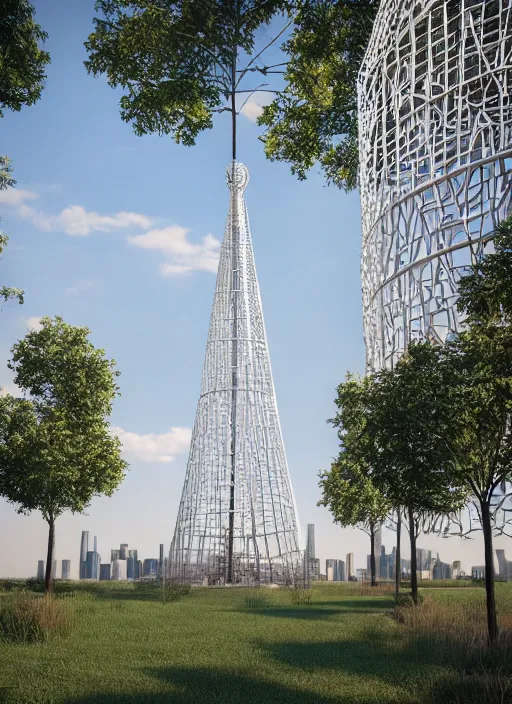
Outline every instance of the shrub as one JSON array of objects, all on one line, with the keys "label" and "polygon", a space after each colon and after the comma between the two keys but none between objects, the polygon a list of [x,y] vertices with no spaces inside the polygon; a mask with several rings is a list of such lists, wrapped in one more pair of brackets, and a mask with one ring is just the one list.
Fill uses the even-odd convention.
[{"label": "shrub", "polygon": [[303,588],[305,587],[296,586],[291,589],[291,599],[293,604],[300,605],[312,605],[312,600],[311,589]]},{"label": "shrub", "polygon": [[46,642],[51,635],[64,636],[71,631],[73,619],[73,604],[68,600],[62,600],[49,595],[42,597],[20,592],[9,597],[4,597],[0,602],[0,638],[6,641],[22,643]]},{"label": "shrub", "polygon": [[[415,604],[411,594],[407,593],[401,593],[396,596],[394,600],[395,604],[395,607],[413,607]],[[424,603],[424,598],[422,594],[418,592],[418,605]]]},{"label": "shrub", "polygon": [[191,588],[190,584],[184,584],[176,582],[171,581],[165,583],[162,587],[162,599],[164,604],[170,602],[174,602],[180,600],[184,596],[188,595]]}]

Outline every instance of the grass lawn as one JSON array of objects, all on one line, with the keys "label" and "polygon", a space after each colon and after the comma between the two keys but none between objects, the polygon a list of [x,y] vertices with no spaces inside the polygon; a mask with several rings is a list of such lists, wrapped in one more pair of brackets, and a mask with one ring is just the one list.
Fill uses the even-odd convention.
[{"label": "grass lawn", "polygon": [[[350,585],[318,584],[312,589],[312,604],[294,604],[288,590],[209,589],[197,588],[177,602],[165,604],[139,594],[133,585],[98,585],[96,591],[69,598],[74,605],[75,621],[71,635],[64,638],[53,637],[45,644],[0,643],[0,702],[7,704],[114,704],[143,702],[183,704],[418,704],[449,701],[437,698],[429,683],[438,683],[453,672],[453,665],[442,650],[407,638],[403,627],[388,616],[393,603],[389,596],[356,596]],[[433,590],[435,599],[483,600],[483,589],[447,590]],[[512,593],[504,584],[500,594],[510,601]]]}]

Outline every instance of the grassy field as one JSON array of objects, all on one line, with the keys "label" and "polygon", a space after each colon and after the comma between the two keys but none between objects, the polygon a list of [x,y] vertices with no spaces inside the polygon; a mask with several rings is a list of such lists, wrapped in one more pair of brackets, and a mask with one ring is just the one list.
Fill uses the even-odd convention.
[{"label": "grassy field", "polygon": [[[52,636],[47,643],[27,644],[0,642],[0,702],[7,704],[117,704],[145,702],[183,704],[397,704],[510,702],[512,698],[510,652],[489,662],[463,639],[451,639],[452,626],[448,623],[448,635],[419,627],[415,636],[408,621],[391,618],[392,596],[363,596],[350,585],[318,584],[312,590],[311,603],[296,603],[290,590],[194,589],[179,601],[162,605],[156,594],[140,592],[132,585],[99,585],[92,591],[64,597],[74,615],[71,633],[64,637]],[[468,623],[482,618],[483,589],[432,589],[425,603],[438,620],[457,623],[463,613],[469,614]],[[512,614],[512,585],[497,585],[501,615]],[[13,597],[2,594],[0,601]],[[498,674],[486,675],[489,668]]]}]

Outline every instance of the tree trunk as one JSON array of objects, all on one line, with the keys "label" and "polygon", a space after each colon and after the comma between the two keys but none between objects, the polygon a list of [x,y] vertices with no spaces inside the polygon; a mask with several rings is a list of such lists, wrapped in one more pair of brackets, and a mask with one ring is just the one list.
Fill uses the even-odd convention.
[{"label": "tree trunk", "polygon": [[52,514],[50,515],[47,520],[49,527],[48,541],[47,556],[45,578],[45,593],[53,593],[53,557],[55,541],[55,520]]},{"label": "tree trunk", "polygon": [[371,582],[372,587],[376,586],[376,575],[375,552],[375,531],[374,526],[372,523],[370,526],[370,539],[371,547],[370,560]]},{"label": "tree trunk", "polygon": [[413,508],[408,508],[409,530],[410,537],[411,559],[411,593],[415,606],[418,602],[417,566],[416,551],[416,533]]},{"label": "tree trunk", "polygon": [[401,515],[400,506],[397,509],[397,529],[396,548],[396,552],[395,556],[396,560],[395,567],[395,597],[398,598],[399,593],[400,589],[401,577]]},{"label": "tree trunk", "polygon": [[495,596],[494,573],[493,540],[489,501],[480,502],[481,509],[482,525],[484,541],[485,561],[485,577],[486,599],[487,618],[488,628],[488,637],[490,645],[494,644],[498,635],[498,630],[496,604]]}]

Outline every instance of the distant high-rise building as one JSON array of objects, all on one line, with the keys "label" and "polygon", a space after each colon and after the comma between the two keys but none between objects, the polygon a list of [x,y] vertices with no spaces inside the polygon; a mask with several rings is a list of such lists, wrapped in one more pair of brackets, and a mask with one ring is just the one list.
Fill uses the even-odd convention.
[{"label": "distant high-rise building", "polygon": [[127,580],[127,561],[122,559],[117,559],[112,562],[112,573],[111,580]]},{"label": "distant high-rise building", "polygon": [[[381,580],[394,580],[395,576],[396,552],[396,548],[394,548],[390,554],[386,554],[386,548],[381,543],[379,552],[377,552],[377,548],[375,546],[375,569],[376,577]],[[371,574],[371,555],[367,555],[367,570],[368,574]]]},{"label": "distant high-rise building", "polygon": [[70,560],[62,560],[61,569],[62,567],[62,572],[61,572],[63,581],[64,580],[69,580],[70,578]]},{"label": "distant high-rise building", "polygon": [[38,562],[37,575],[37,580],[39,581],[43,581],[45,576],[45,569],[44,560],[39,560]]},{"label": "distant high-rise building", "polygon": [[111,549],[111,562],[113,562],[115,560],[120,559],[120,550],[118,549]]},{"label": "distant high-rise building", "polygon": [[480,580],[485,578],[485,566],[472,566],[471,569],[471,575],[473,579],[478,579]]},{"label": "distant high-rise building", "polygon": [[144,560],[143,567],[143,577],[157,577],[158,571],[158,560],[155,558],[148,558]]},{"label": "distant high-rise building", "polygon": [[57,560],[54,560],[53,562],[52,575],[52,579],[56,579],[57,577]]},{"label": "distant high-rise building", "polygon": [[375,573],[376,579],[380,579],[380,560],[381,556],[382,536],[382,524],[378,524],[374,537],[374,544],[375,566]]},{"label": "distant high-rise building", "polygon": [[512,561],[507,561],[504,549],[497,549],[496,554],[498,562],[498,575],[500,579],[509,581],[508,580],[512,579]]},{"label": "distant high-rise building", "polygon": [[79,579],[86,579],[86,565],[88,549],[89,535],[89,531],[82,531],[81,542],[80,554],[79,573]]},{"label": "distant high-rise building", "polygon": [[345,577],[345,564],[343,560],[331,559],[326,559],[326,581],[344,581]]},{"label": "distant high-rise building", "polygon": [[425,580],[432,579],[433,567],[434,563],[432,559],[432,555],[431,551],[421,548],[417,548],[416,550],[417,570],[418,578]]},{"label": "distant high-rise building", "polygon": [[163,575],[164,557],[164,544],[160,544],[159,549],[159,556],[158,575],[159,579],[162,579]]},{"label": "distant high-rise building", "polygon": [[101,559],[99,554],[95,551],[88,551],[87,555],[86,566],[86,579],[99,580],[99,575],[100,563]]},{"label": "distant high-rise building", "polygon": [[125,560],[127,556],[128,546],[128,544],[121,544],[120,546],[120,550],[119,559]]},{"label": "distant high-rise building", "polygon": [[127,579],[135,579],[136,577],[136,570],[135,566],[137,563],[134,557],[132,556],[128,556],[126,560],[127,575]]},{"label": "distant high-rise building", "polygon": [[138,559],[138,551],[136,550],[131,549],[127,551],[127,558],[132,557],[136,560]]},{"label": "distant high-rise building", "polygon": [[100,571],[99,580],[101,581],[105,581],[110,580],[111,576],[111,563],[103,563],[101,564],[100,565]]},{"label": "distant high-rise building", "polygon": [[346,574],[347,580],[351,577],[355,576],[354,555],[353,553],[348,553],[346,556]]},{"label": "distant high-rise building", "polygon": [[441,579],[448,580],[452,579],[452,568],[450,564],[442,562],[439,557],[439,553],[437,553],[437,557],[434,562],[432,573],[432,579]]},{"label": "distant high-rise building", "polygon": [[306,553],[308,559],[313,559],[316,557],[315,548],[315,533],[314,524],[307,524],[307,538]]}]

